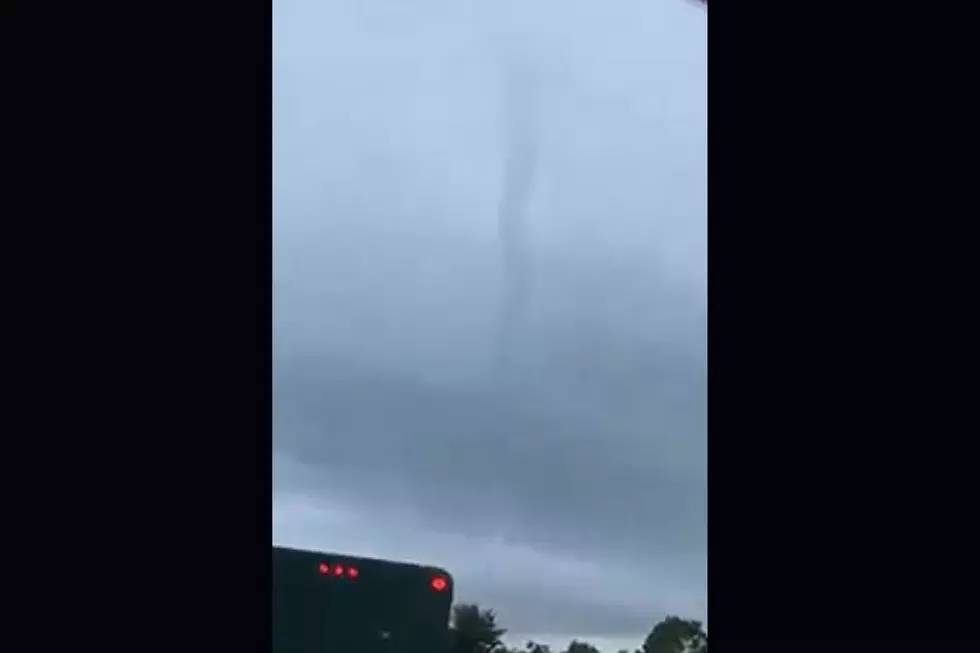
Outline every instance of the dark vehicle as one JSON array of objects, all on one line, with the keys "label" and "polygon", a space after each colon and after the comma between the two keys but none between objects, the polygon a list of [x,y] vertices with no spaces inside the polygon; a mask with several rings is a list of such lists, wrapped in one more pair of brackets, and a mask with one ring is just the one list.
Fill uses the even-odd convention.
[{"label": "dark vehicle", "polygon": [[453,591],[452,577],[440,568],[336,554],[321,553],[273,546],[272,555],[273,577],[272,615],[272,653],[446,653],[449,643],[449,622]]}]

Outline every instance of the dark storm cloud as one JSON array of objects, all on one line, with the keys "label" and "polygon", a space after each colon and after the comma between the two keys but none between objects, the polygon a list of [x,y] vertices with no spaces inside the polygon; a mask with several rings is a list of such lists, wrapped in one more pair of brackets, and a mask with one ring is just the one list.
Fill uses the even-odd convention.
[{"label": "dark storm cloud", "polygon": [[322,467],[335,493],[385,500],[409,501],[425,507],[428,514],[459,531],[485,535],[500,531],[544,546],[573,551],[604,549],[632,551],[636,555],[682,555],[703,549],[705,536],[703,472],[670,448],[689,447],[682,437],[698,438],[693,426],[700,401],[695,397],[680,397],[674,405],[653,395],[650,404],[661,404],[658,420],[645,424],[620,424],[605,428],[598,421],[561,415],[555,407],[548,411],[488,393],[430,388],[410,380],[367,375],[331,361],[283,363],[276,387],[277,445],[283,452]]},{"label": "dark storm cloud", "polygon": [[[276,448],[323,471],[324,488],[352,503],[405,502],[424,508],[424,514],[458,532],[484,536],[499,533],[554,551],[627,555],[638,564],[651,555],[680,564],[696,564],[705,548],[705,373],[703,317],[697,304],[628,277],[598,275],[545,260],[535,301],[544,309],[526,335],[519,360],[522,373],[506,387],[498,385],[492,362],[493,339],[480,337],[479,321],[454,321],[453,315],[493,314],[492,282],[481,282],[477,252],[443,237],[400,242],[391,252],[381,241],[374,246],[370,266],[354,266],[344,251],[366,252],[369,246],[346,227],[345,237],[322,243],[317,303],[303,304],[305,310],[280,310],[277,332],[285,334],[293,323],[304,326],[277,350],[274,385]],[[591,285],[603,300],[602,310],[593,307],[594,324],[583,324],[574,300],[581,285]],[[659,340],[602,327],[618,315],[635,329],[642,322],[659,325]],[[422,246],[427,253],[436,244],[440,253],[422,257],[440,262],[450,274],[430,274],[423,263],[410,267]],[[343,313],[314,310],[313,306],[342,306],[343,295],[357,298]],[[649,314],[632,303],[653,301],[658,309]]]}]

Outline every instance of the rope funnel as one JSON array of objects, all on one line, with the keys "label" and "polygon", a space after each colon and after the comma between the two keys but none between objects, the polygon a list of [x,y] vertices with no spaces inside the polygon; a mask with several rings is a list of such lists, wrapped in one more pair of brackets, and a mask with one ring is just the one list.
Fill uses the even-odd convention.
[{"label": "rope funnel", "polygon": [[499,379],[505,384],[513,379],[515,360],[519,352],[521,336],[526,326],[528,308],[532,287],[532,258],[530,248],[528,222],[528,207],[533,189],[537,155],[535,133],[535,81],[527,61],[511,56],[506,62],[504,74],[504,118],[505,140],[501,194],[498,209],[498,233],[501,251],[502,283],[498,325],[497,364]]}]

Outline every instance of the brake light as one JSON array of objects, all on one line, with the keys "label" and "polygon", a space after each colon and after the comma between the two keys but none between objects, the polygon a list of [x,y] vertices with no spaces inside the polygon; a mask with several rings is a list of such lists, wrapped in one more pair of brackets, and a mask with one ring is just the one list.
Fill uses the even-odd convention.
[{"label": "brake light", "polygon": [[325,576],[346,577],[353,579],[359,577],[359,571],[357,567],[351,566],[346,567],[342,564],[338,563],[333,564],[325,562],[321,562],[317,566],[318,573]]},{"label": "brake light", "polygon": [[448,584],[445,578],[437,576],[432,578],[430,582],[430,586],[433,590],[438,591],[443,591],[447,588]]}]

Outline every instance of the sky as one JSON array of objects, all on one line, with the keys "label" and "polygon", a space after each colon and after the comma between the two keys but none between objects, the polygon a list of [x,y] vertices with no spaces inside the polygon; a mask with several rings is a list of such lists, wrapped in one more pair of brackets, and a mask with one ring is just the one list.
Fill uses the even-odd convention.
[{"label": "sky", "polygon": [[[577,636],[610,651],[634,647],[665,612],[706,619],[707,179],[707,13],[683,0],[273,0],[273,423],[273,542],[279,544],[434,564],[452,571],[458,599],[495,609],[515,644],[531,638],[561,646]],[[523,299],[519,310],[506,310],[512,260],[505,257],[497,222],[519,169],[521,235]],[[513,163],[531,150],[533,162],[521,168]]]}]

